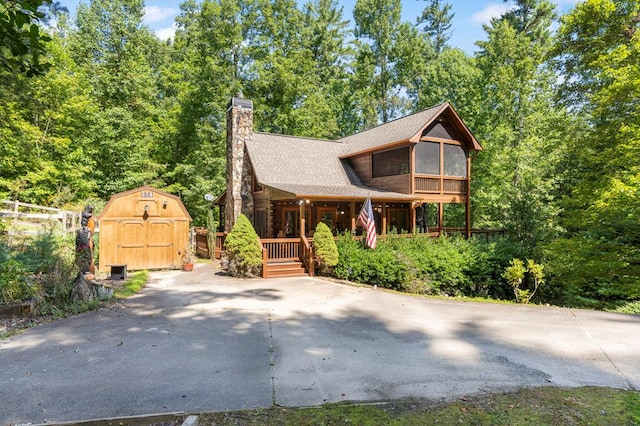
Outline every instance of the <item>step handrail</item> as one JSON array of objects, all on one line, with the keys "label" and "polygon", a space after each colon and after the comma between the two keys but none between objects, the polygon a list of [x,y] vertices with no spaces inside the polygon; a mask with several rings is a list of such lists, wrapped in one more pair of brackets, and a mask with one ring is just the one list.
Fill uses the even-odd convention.
[{"label": "step handrail", "polygon": [[307,272],[310,276],[314,276],[314,253],[313,247],[305,235],[302,235],[300,239],[300,253],[299,255],[301,260],[304,265]]}]

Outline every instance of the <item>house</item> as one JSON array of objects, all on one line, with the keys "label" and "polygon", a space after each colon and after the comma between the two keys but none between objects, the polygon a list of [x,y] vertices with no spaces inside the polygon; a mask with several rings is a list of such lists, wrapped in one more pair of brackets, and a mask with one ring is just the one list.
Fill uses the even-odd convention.
[{"label": "house", "polygon": [[371,198],[378,234],[385,234],[392,230],[398,233],[423,233],[438,234],[447,230],[446,211],[457,208],[455,215],[464,219],[462,225],[457,224],[456,229],[470,236],[470,183],[472,158],[482,147],[450,104],[445,103],[338,140],[325,140],[255,132],[253,128],[253,103],[237,94],[229,103],[227,113],[227,189],[215,202],[220,206],[225,230],[230,230],[239,214],[243,213],[249,218],[261,239],[277,238],[298,239],[311,237],[317,223],[324,221],[336,235],[344,231],[361,232],[357,218],[362,205],[367,198]]}]

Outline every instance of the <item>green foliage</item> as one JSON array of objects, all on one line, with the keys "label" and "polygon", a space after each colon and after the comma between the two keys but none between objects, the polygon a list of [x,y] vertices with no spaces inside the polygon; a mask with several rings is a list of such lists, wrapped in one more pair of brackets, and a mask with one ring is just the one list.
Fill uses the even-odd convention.
[{"label": "green foliage", "polygon": [[356,240],[348,232],[339,237],[337,245],[339,256],[339,261],[333,272],[338,278],[375,285],[385,288],[396,289],[403,289],[408,278],[408,269],[399,259],[395,252],[384,247],[385,241],[380,240],[375,250],[367,249],[362,240]]},{"label": "green foliage", "polygon": [[637,247],[615,241],[597,240],[588,235],[576,235],[569,238],[562,238],[557,240],[545,247],[546,263],[548,267],[548,273],[552,281],[557,287],[556,299],[564,303],[576,306],[595,307],[607,307],[611,308],[640,300],[640,266],[637,261],[640,252]]},{"label": "green foliage", "polygon": [[480,297],[491,297],[502,300],[510,296],[509,286],[501,275],[501,271],[507,266],[508,262],[519,249],[508,241],[510,240],[497,238],[489,242],[478,239],[466,240],[459,237],[446,237],[434,238],[415,236],[411,238],[397,237],[390,235],[380,238],[376,250],[368,250],[361,241],[354,238],[349,233],[338,238],[339,261],[333,272],[338,278],[421,294]]},{"label": "green foliage", "polygon": [[41,232],[33,237],[27,237],[22,240],[14,240],[10,245],[5,238],[0,238],[0,285],[2,296],[0,303],[11,303],[18,300],[25,300],[36,297],[41,300],[44,312],[54,305],[63,310],[66,305],[71,303],[69,299],[72,282],[78,271],[74,264],[75,245],[71,237],[63,237],[50,230],[45,232]]},{"label": "green foliage", "polygon": [[[512,287],[514,292],[516,302],[528,304],[532,299],[539,287],[544,281],[543,265],[537,264],[532,260],[528,258],[526,266],[518,257],[511,260],[510,264],[505,270],[503,276]],[[525,282],[525,277],[529,285],[527,289],[520,286]]]},{"label": "green foliage", "polygon": [[262,252],[258,236],[246,215],[240,214],[237,219],[233,228],[226,238],[224,246],[229,260],[229,272],[234,276],[244,276],[257,275],[262,263]]},{"label": "green foliage", "polygon": [[565,424],[618,425],[636,425],[640,423],[640,391],[599,387],[564,388],[545,386],[522,389],[516,392],[485,393],[446,403],[442,402],[435,405],[431,401],[409,400],[392,400],[385,404],[329,403],[313,409],[274,406],[270,408],[200,414],[202,423],[220,425],[254,424],[287,425],[335,425],[342,424],[399,426],[404,425],[462,424],[467,425],[539,425],[543,426]]},{"label": "green foliage", "polygon": [[330,269],[338,264],[339,256],[338,249],[330,229],[325,223],[319,222],[315,229],[313,243],[315,250],[315,256],[319,259],[320,267],[320,271],[323,273],[327,273]]},{"label": "green foliage", "polygon": [[37,294],[38,289],[36,285],[32,284],[28,278],[28,272],[24,266],[18,261],[11,259],[3,259],[0,263],[0,304],[9,304],[27,301]]},{"label": "green foliage", "polygon": [[51,40],[39,25],[44,21],[45,15],[40,8],[52,5],[52,0],[9,0],[4,2],[0,8],[0,65],[13,72],[25,73],[29,77],[43,73],[49,68],[49,64],[41,62],[41,58],[46,52],[46,43]]}]

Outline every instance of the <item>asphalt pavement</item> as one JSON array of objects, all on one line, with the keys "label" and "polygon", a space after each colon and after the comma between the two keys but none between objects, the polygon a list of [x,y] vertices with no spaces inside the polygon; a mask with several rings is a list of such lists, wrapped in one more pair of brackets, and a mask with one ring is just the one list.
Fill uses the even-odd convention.
[{"label": "asphalt pavement", "polygon": [[383,401],[407,397],[447,400],[465,395],[541,386],[599,386],[640,389],[640,316],[551,307],[476,303],[418,297],[309,277],[278,279],[236,279],[225,276],[211,265],[197,264],[194,272],[168,271],[152,273],[150,282],[142,292],[121,304],[36,327],[0,342],[0,425],[70,421],[176,412],[190,413],[280,406],[309,406],[342,401]]}]

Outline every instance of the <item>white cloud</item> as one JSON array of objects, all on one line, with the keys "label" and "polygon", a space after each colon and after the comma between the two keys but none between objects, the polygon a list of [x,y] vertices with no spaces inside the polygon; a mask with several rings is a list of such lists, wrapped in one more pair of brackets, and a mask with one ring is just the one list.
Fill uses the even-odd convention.
[{"label": "white cloud", "polygon": [[488,24],[493,17],[498,17],[511,8],[508,4],[500,3],[489,3],[485,8],[479,11],[474,13],[471,18],[473,22],[483,24]]},{"label": "white cloud", "polygon": [[178,13],[178,9],[173,7],[164,7],[150,6],[146,6],[143,21],[145,24],[149,24],[162,21],[166,19],[175,17]]},{"label": "white cloud", "polygon": [[172,26],[168,27],[162,28],[155,30],[155,33],[158,38],[162,40],[167,40],[174,37],[176,31],[176,27],[175,22]]}]

